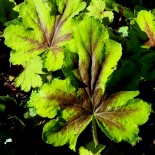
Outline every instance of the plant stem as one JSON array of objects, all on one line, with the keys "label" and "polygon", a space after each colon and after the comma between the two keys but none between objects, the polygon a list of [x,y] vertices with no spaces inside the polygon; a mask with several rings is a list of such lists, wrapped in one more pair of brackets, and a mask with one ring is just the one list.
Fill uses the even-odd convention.
[{"label": "plant stem", "polygon": [[93,135],[93,139],[95,146],[95,147],[99,144],[98,141],[97,128],[96,121],[94,117],[93,117],[92,121],[92,125]]}]

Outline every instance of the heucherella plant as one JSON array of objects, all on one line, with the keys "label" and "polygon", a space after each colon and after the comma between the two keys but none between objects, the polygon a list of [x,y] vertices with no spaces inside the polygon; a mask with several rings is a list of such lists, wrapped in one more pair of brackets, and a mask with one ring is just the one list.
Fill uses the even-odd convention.
[{"label": "heucherella plant", "polygon": [[[109,38],[108,30],[101,20],[108,17],[111,22],[114,16],[111,11],[104,11],[105,1],[101,0],[91,1],[89,5],[85,2],[81,0],[48,0],[44,1],[40,0],[26,0],[19,5],[19,18],[8,25],[4,32],[5,41],[6,45],[12,49],[10,58],[10,62],[15,65],[23,65],[23,72],[15,79],[16,86],[20,86],[23,90],[28,91],[33,87],[32,93],[27,103],[29,110],[34,114],[50,120],[43,126],[42,138],[49,144],[56,146],[60,146],[68,144],[70,149],[76,151],[76,144],[79,136],[90,123],[92,124],[93,142],[88,144],[86,148],[80,147],[79,154],[98,154],[103,150],[105,146],[99,143],[97,126],[112,140],[116,142],[126,141],[134,146],[141,138],[138,136],[139,130],[138,126],[143,124],[147,121],[151,111],[150,105],[138,97],[140,91],[121,91],[110,94],[107,88],[107,83],[109,83],[113,72],[117,69],[117,65],[122,55],[122,48],[121,44]],[[51,80],[43,80],[42,76],[53,73],[59,70],[63,74],[63,78],[54,75]],[[97,12],[99,5],[101,10]]]}]

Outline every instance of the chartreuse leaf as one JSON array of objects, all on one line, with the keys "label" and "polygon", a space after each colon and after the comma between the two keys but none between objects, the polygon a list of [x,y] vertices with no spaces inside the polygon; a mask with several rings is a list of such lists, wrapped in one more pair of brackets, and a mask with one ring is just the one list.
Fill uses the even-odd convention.
[{"label": "chartreuse leaf", "polygon": [[36,87],[40,87],[42,84],[42,79],[39,74],[40,74],[44,73],[42,71],[42,60],[38,56],[34,58],[31,58],[27,63],[26,61],[23,65],[24,68],[21,74],[19,74],[19,76],[15,78],[15,86],[17,87],[21,86],[21,89],[27,92],[28,91],[29,91],[31,87],[35,88]]},{"label": "chartreuse leaf", "polygon": [[59,121],[52,120],[44,126],[43,133],[43,138],[47,143],[52,144],[55,146],[61,146],[67,144],[65,143],[69,144],[70,149],[74,150],[75,152],[75,147],[77,142],[77,138],[90,122],[91,120],[91,116],[87,117],[88,116],[80,116],[80,114],[79,115],[78,119],[76,115],[76,119],[75,120],[74,115],[67,120],[64,120],[69,122],[63,123],[62,123]]},{"label": "chartreuse leaf", "polygon": [[[88,94],[92,94],[93,92],[98,94],[104,94],[106,86],[107,81],[108,81],[110,76],[112,73],[116,68],[117,63],[121,56],[121,51],[122,49],[120,44],[114,41],[109,39],[109,36],[107,31],[105,27],[98,21],[86,15],[87,16],[84,16],[82,21],[77,27],[75,31],[73,31],[73,39],[71,42],[71,47],[69,44],[67,47],[70,51],[78,53],[79,57],[79,67],[78,71],[79,79],[89,87],[86,90]],[[99,100],[100,100],[98,96],[94,96],[94,100],[98,100],[94,102],[97,106]],[[86,35],[81,35],[84,34]]]},{"label": "chartreuse leaf", "polygon": [[88,12],[89,10],[88,15],[91,16],[92,16],[100,20],[101,20],[106,17],[108,18],[110,22],[112,22],[114,17],[114,15],[112,11],[104,11],[105,7],[105,1],[103,0],[91,0],[90,4],[87,8]]},{"label": "chartreuse leaf", "polygon": [[143,32],[144,31],[146,33],[149,39],[146,43],[145,41],[145,45],[149,47],[151,47],[155,46],[155,26],[154,22],[155,16],[149,11],[143,10],[139,12],[138,13],[138,14],[136,18],[135,19],[135,20]]},{"label": "chartreuse leaf", "polygon": [[138,136],[137,136],[139,132],[138,125],[142,125],[146,122],[151,111],[151,109],[149,105],[145,102],[140,99],[132,99],[135,97],[140,93],[137,91],[123,91],[112,95],[112,96],[105,100],[99,107],[95,112],[95,116],[97,120],[99,126],[106,135],[113,140],[117,142],[119,142],[123,140],[128,142],[134,146],[139,139]]},{"label": "chartreuse leaf", "polygon": [[79,148],[79,155],[99,155],[101,152],[105,147],[104,145],[100,144],[99,143],[96,147],[94,143],[95,142],[92,142],[88,143],[84,148],[83,146]]},{"label": "chartreuse leaf", "polygon": [[71,149],[75,150],[75,147],[77,139],[79,135],[91,121],[91,115],[88,115],[88,111],[85,111],[83,106],[79,104],[78,103],[79,100],[83,100],[80,95],[78,98],[78,93],[74,90],[76,90],[70,83],[69,79],[64,80],[54,79],[51,84],[45,84],[43,85],[38,93],[34,92],[32,94],[29,103],[28,101],[28,106],[36,108],[36,111],[40,116],[45,117],[51,118],[55,117],[61,107],[61,118],[58,118],[58,120],[52,120],[44,126],[43,134],[43,138],[46,142],[54,145],[55,146],[60,146],[65,144],[68,143]]},{"label": "chartreuse leaf", "polygon": [[95,155],[90,151],[88,150],[83,147],[80,147],[79,150],[79,155]]},{"label": "chartreuse leaf", "polygon": [[65,0],[59,1],[61,0],[56,0],[56,1],[58,8],[59,11],[62,15],[65,9],[65,13],[63,18],[65,18],[65,19],[71,16],[71,17],[75,17],[74,16],[79,14],[79,12],[83,10],[86,6],[86,3],[80,0],[73,1],[69,0]]},{"label": "chartreuse leaf", "polygon": [[[71,37],[71,33],[73,26],[72,22],[72,18],[85,8],[86,3],[81,1],[83,0],[78,0],[75,2],[71,0],[62,0],[61,2],[53,3],[49,1],[44,2],[41,0],[25,0],[19,7],[19,13],[22,19],[20,22],[18,20],[17,24],[10,24],[5,30],[4,34],[5,40],[5,44],[9,47],[13,49],[10,60],[14,64],[22,64],[34,57],[42,53],[44,60],[44,67],[50,70],[54,71],[62,67],[64,55],[62,47]],[[59,12],[55,9],[57,8],[56,4],[57,4]],[[59,15],[55,14],[58,13]]]},{"label": "chartreuse leaf", "polygon": [[[98,145],[95,132],[96,132],[95,127],[96,122],[106,135],[117,142],[124,140],[132,144],[136,143],[138,132],[138,125],[141,125],[146,122],[150,113],[150,106],[145,102],[139,99],[133,99],[140,93],[136,91],[130,91],[119,92],[109,97],[106,91],[107,84],[121,57],[122,51],[121,44],[109,39],[108,31],[101,23],[100,21],[87,15],[84,15],[77,19],[78,23],[76,27],[73,31],[73,37],[65,47],[65,51],[70,53],[64,61],[68,60],[69,62],[64,64],[70,68],[72,73],[82,84],[82,86],[74,85],[71,84],[69,70],[65,71],[67,78],[63,80],[57,79],[53,79],[52,84],[45,84],[37,91],[33,92],[27,106],[31,108],[35,108],[37,113],[41,116],[50,118],[50,120],[44,127],[42,135],[46,142],[55,146],[60,146],[68,144],[71,149],[75,151],[77,138],[90,122],[92,122],[95,147]],[[75,54],[78,54],[78,62],[76,67],[69,66],[75,62],[69,58],[76,58]]]}]

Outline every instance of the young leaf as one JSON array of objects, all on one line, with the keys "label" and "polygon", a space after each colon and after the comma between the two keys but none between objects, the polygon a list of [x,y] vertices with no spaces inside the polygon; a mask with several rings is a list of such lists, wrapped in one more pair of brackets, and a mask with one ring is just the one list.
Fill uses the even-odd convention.
[{"label": "young leaf", "polygon": [[114,17],[114,15],[112,11],[104,11],[105,7],[105,1],[101,0],[91,0],[90,4],[87,8],[88,12],[89,10],[88,15],[91,16],[92,16],[100,20],[101,20],[106,17],[108,18],[110,22],[112,22]]},{"label": "young leaf", "polygon": [[6,22],[15,18],[17,18],[18,14],[14,9],[16,5],[17,4],[13,1],[15,0],[0,0],[0,23],[4,23],[3,24]]},{"label": "young leaf", "polygon": [[143,32],[144,31],[146,33],[149,39],[145,44],[146,46],[150,47],[154,47],[155,45],[155,26],[154,21],[155,17],[154,16],[151,12],[143,10],[139,12],[138,13],[138,14],[136,18],[135,19],[135,20]]},{"label": "young leaf", "polygon": [[54,118],[57,114],[61,107],[63,109],[61,113],[61,117],[60,120],[56,121],[57,120],[52,120],[44,126],[43,135],[43,139],[47,141],[46,142],[54,145],[55,146],[59,146],[63,145],[67,143],[69,144],[71,149],[75,150],[75,147],[77,139],[79,135],[91,121],[91,115],[89,115],[89,111],[81,104],[81,106],[79,102],[83,100],[82,96],[79,96],[78,93],[75,88],[71,85],[69,79],[64,80],[54,79],[51,84],[45,84],[43,85],[38,93],[34,92],[33,92],[29,102],[28,101],[28,106],[30,107],[34,107],[39,115],[43,117]]},{"label": "young leaf", "polygon": [[80,147],[79,150],[79,155],[95,155],[90,151],[88,150],[83,147]]},{"label": "young leaf", "polygon": [[118,32],[121,33],[122,37],[127,37],[128,35],[128,31],[129,27],[127,26],[123,26],[119,28]]},{"label": "young leaf", "polygon": [[21,74],[19,74],[19,76],[15,78],[15,83],[16,87],[22,86],[21,87],[21,89],[25,91],[26,92],[28,92],[32,86],[33,88],[37,87],[40,87],[42,84],[42,80],[39,74],[40,74],[44,73],[42,71],[42,60],[38,56],[34,58],[31,58],[27,63],[26,61],[23,65],[24,68]]},{"label": "young leaf", "polygon": [[[122,49],[120,44],[114,41],[109,39],[109,35],[105,27],[98,21],[93,18],[86,16],[84,16],[82,22],[77,26],[75,31],[73,31],[73,39],[69,45],[67,45],[68,50],[72,51],[73,52],[78,53],[79,57],[79,67],[77,71],[77,74],[79,78],[88,88],[86,89],[89,96],[90,95],[94,92],[96,93],[100,88],[101,93],[104,94],[105,90],[106,84],[110,76],[116,68],[117,63],[120,58],[122,53],[121,52]],[[86,35],[81,35],[84,34]]]},{"label": "young leaf", "polygon": [[[41,0],[25,0],[19,7],[19,13],[22,19],[22,21],[17,24],[12,24],[8,26],[5,30],[4,34],[5,40],[6,45],[14,50],[11,54],[11,58],[10,61],[14,64],[22,64],[34,57],[42,53],[44,60],[44,67],[50,70],[56,70],[62,68],[63,60],[64,56],[62,47],[71,37],[71,33],[73,25],[72,24],[72,18],[85,8],[85,3],[80,0],[75,1],[69,0],[56,1],[58,6],[54,3],[48,1],[44,2]],[[58,11],[57,12],[55,8],[58,8]],[[59,10],[59,14],[57,14]]]}]

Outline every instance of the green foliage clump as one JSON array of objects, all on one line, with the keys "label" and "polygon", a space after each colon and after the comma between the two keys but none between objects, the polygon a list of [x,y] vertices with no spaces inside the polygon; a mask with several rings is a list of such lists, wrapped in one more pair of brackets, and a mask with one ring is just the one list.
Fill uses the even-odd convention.
[{"label": "green foliage clump", "polygon": [[[15,8],[19,14],[18,18],[5,23],[6,27],[4,31],[5,45],[11,48],[10,59],[10,64],[24,67],[18,75],[13,77],[16,87],[19,87],[26,92],[32,91],[30,98],[27,103],[27,107],[29,112],[30,117],[39,116],[48,120],[44,125],[42,135],[43,140],[47,143],[56,146],[60,146],[68,144],[70,149],[76,152],[76,145],[79,136],[91,122],[94,141],[90,143],[85,147],[80,147],[79,152],[81,154],[97,155],[106,147],[98,142],[98,128],[108,137],[115,142],[125,141],[134,145],[142,139],[139,136],[139,126],[144,124],[148,119],[151,112],[151,108],[150,104],[140,98],[139,86],[140,80],[151,80],[155,78],[154,63],[154,57],[153,48],[155,45],[155,36],[154,12],[149,11],[137,5],[134,11],[112,0],[93,0],[89,1],[77,0],[76,1],[70,0],[26,0]],[[120,14],[117,27],[114,25],[115,19],[115,14]],[[119,25],[122,19],[125,18],[124,25]],[[0,110],[4,111],[5,107],[0,104]],[[141,3],[137,0],[137,4]]]}]

